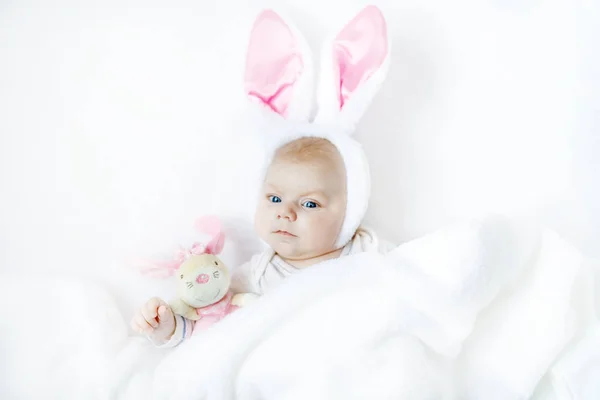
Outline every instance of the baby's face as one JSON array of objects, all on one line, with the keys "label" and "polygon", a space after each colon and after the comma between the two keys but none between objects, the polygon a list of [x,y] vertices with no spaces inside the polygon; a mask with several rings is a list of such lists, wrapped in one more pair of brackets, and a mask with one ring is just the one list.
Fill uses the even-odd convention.
[{"label": "baby's face", "polygon": [[275,160],[269,167],[258,204],[255,219],[255,227],[259,236],[267,243],[282,257],[289,260],[304,260],[323,255],[336,250],[334,246],[344,221],[346,206],[346,180],[343,162],[340,156],[339,160],[305,162],[301,163],[291,160]]}]

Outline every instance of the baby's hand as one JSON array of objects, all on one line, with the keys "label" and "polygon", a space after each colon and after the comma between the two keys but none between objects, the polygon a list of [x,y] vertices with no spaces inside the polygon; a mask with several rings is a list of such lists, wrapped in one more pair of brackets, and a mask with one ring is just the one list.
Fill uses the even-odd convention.
[{"label": "baby's hand", "polygon": [[151,336],[155,339],[162,341],[166,341],[171,338],[175,330],[175,318],[170,306],[160,298],[152,298],[143,305],[139,311],[134,316],[131,322],[131,326],[134,331]]}]

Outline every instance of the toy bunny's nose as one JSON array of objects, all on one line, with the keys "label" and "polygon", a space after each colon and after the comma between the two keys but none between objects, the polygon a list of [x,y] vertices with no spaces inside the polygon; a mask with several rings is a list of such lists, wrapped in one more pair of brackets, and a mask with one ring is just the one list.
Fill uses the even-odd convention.
[{"label": "toy bunny's nose", "polygon": [[201,274],[196,278],[196,282],[199,284],[204,284],[208,282],[209,280],[209,275],[205,274]]}]

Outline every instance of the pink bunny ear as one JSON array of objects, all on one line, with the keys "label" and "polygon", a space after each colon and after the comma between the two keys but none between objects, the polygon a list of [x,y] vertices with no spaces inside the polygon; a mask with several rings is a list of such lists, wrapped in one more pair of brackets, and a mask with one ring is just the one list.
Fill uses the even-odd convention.
[{"label": "pink bunny ear", "polygon": [[386,21],[380,9],[372,5],[363,9],[349,22],[342,29],[324,49],[320,85],[318,91],[319,114],[318,119],[334,120],[340,112],[344,111],[351,99],[353,104],[352,110],[347,112],[355,119],[360,118],[366,109],[385,78],[389,56],[390,47]]},{"label": "pink bunny ear", "polygon": [[312,84],[312,63],[308,46],[296,29],[273,10],[264,10],[257,17],[252,28],[247,53],[244,80],[244,87],[247,95],[252,99],[256,99],[276,113],[286,118],[307,120],[312,107],[309,97]]},{"label": "pink bunny ear", "polygon": [[352,96],[360,85],[371,77],[382,65],[387,55],[388,50],[386,22],[380,10],[374,6],[368,6],[343,28],[334,41],[333,57],[338,68],[339,86],[337,95],[340,109],[343,108],[348,98]]},{"label": "pink bunny ear", "polygon": [[221,222],[219,218],[215,216],[205,216],[197,219],[195,223],[195,227],[198,231],[214,236],[222,232],[222,226]]},{"label": "pink bunny ear", "polygon": [[219,218],[215,216],[206,216],[198,219],[195,224],[196,229],[211,236],[212,238],[206,246],[205,251],[210,254],[218,254],[221,252],[224,245],[225,236],[222,230],[222,226],[221,222]]},{"label": "pink bunny ear", "polygon": [[206,248],[206,252],[209,254],[217,255],[221,252],[224,246],[225,235],[222,233],[220,233],[212,239],[207,245]]}]

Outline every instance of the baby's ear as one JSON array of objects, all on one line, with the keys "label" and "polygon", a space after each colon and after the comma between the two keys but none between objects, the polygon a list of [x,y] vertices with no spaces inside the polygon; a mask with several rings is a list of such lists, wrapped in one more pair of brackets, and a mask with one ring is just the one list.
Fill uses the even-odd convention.
[{"label": "baby's ear", "polygon": [[315,120],[321,122],[340,122],[355,125],[366,110],[385,78],[389,64],[390,44],[386,20],[378,7],[370,5],[358,13],[351,21],[347,23],[335,37],[324,45],[322,53],[322,60],[319,85],[317,93],[318,113]]},{"label": "baby's ear", "polygon": [[284,118],[303,122],[309,120],[312,109],[313,85],[313,71],[312,58],[309,47],[303,37],[291,22],[273,10],[268,9],[260,12],[256,18],[252,27],[247,49],[244,78],[244,90],[250,100],[258,102]]}]

